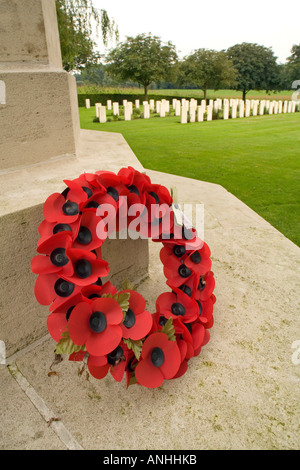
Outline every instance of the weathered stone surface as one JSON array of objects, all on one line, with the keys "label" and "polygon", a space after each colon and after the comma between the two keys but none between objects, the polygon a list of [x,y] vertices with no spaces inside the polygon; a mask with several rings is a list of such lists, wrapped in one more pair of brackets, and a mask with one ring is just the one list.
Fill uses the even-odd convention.
[{"label": "weathered stone surface", "polygon": [[[67,428],[85,449],[163,449],[167,450],[222,449],[299,449],[299,366],[292,362],[293,342],[300,338],[297,293],[299,289],[299,248],[221,186],[151,171],[146,172],[154,182],[177,188],[179,203],[205,203],[205,239],[211,249],[216,285],[215,323],[211,330],[211,338],[198,357],[190,360],[188,372],[180,379],[167,381],[159,389],[150,390],[135,385],[126,390],[125,381],[117,384],[109,374],[104,380],[97,380],[85,374],[78,375],[79,364],[64,361],[55,367],[60,377],[47,377],[53,358],[54,341],[50,339],[16,359],[17,366]],[[137,289],[145,297],[149,311],[154,312],[156,296],[167,290],[159,257],[160,244],[150,243],[150,278]],[[10,413],[20,424],[18,432],[26,435],[28,411],[17,410]],[[23,445],[16,438],[15,429],[11,426],[5,438],[5,448],[14,442],[16,447]],[[28,435],[28,445],[34,446]]]}]

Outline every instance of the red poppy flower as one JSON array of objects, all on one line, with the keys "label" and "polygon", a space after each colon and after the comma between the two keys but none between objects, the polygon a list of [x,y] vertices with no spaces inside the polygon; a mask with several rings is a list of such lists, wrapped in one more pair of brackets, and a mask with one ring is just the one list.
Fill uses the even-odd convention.
[{"label": "red poppy flower", "polygon": [[80,224],[80,216],[75,222],[66,224],[66,223],[49,222],[44,219],[40,224],[38,228],[39,233],[41,237],[38,241],[38,246],[46,240],[54,235],[58,233],[64,232],[68,232],[71,236],[74,241],[77,236]]},{"label": "red poppy flower", "polygon": [[77,304],[73,310],[69,320],[69,331],[70,337],[75,344],[80,345],[85,345],[88,352],[92,355],[99,356],[103,356],[113,351],[120,343],[122,336],[122,330],[119,325],[123,318],[122,310],[118,303],[113,298],[97,298],[90,303],[84,302]]},{"label": "red poppy flower", "polygon": [[195,299],[202,301],[204,301],[210,298],[214,290],[215,286],[215,282],[214,273],[210,271],[200,277],[195,295]]},{"label": "red poppy flower", "polygon": [[182,292],[183,291],[178,290],[177,292],[167,292],[163,293],[157,298],[156,303],[156,311],[168,319],[168,318],[172,317],[174,319],[178,319],[185,323],[189,323],[195,321],[198,316],[198,307],[197,302]]},{"label": "red poppy flower", "polygon": [[88,196],[86,192],[78,185],[70,181],[68,182],[71,187],[67,187],[62,194],[58,193],[55,193],[49,196],[45,202],[43,207],[43,211],[45,218],[48,222],[52,222],[63,223],[69,224],[75,222],[80,216],[80,212],[82,207],[87,200]]},{"label": "red poppy flower", "polygon": [[110,368],[110,364],[108,363],[107,358],[106,356],[97,356],[89,355],[88,358],[87,363],[88,369],[92,376],[96,378],[96,379],[100,379],[104,378],[107,374]]},{"label": "red poppy flower", "polygon": [[121,294],[124,292],[130,292],[129,304],[129,308],[127,311],[123,321],[121,325],[123,336],[123,338],[137,340],[144,338],[149,332],[152,326],[152,316],[146,309],[146,302],[142,295],[134,291],[130,290],[124,290],[119,293]]},{"label": "red poppy flower", "polygon": [[50,305],[49,310],[51,311],[55,309],[65,302],[67,298],[72,299],[70,298],[80,293],[81,289],[81,286],[76,286],[74,283],[70,282],[59,276],[59,274],[40,274],[37,278],[35,284],[34,290],[35,296],[38,302],[42,305]]},{"label": "red poppy flower", "polygon": [[85,250],[79,249],[75,249],[71,248],[71,249],[66,250],[66,254],[72,263],[74,268],[74,273],[70,276],[63,276],[66,280],[73,283],[77,285],[84,286],[92,284],[96,282],[99,277],[106,277],[109,272],[108,263],[101,259],[97,259],[97,256],[93,253]]},{"label": "red poppy flower", "polygon": [[61,304],[55,309],[52,312],[47,319],[47,324],[48,330],[51,336],[56,342],[60,341],[62,333],[66,331],[68,326],[68,322],[71,314],[73,310],[78,303],[82,302],[83,298],[81,294],[77,294]]},{"label": "red poppy flower", "polygon": [[136,379],[139,384],[149,388],[155,388],[161,386],[164,379],[171,379],[177,372],[181,363],[181,357],[179,349],[176,342],[169,340],[166,334],[158,332],[148,336],[143,345],[141,355],[141,359],[135,369],[135,375]]},{"label": "red poppy flower", "polygon": [[62,276],[72,276],[74,271],[72,263],[65,252],[72,246],[72,238],[70,232],[64,231],[51,236],[38,245],[37,252],[43,254],[36,255],[31,261],[31,270],[36,274],[41,274],[58,273]]},{"label": "red poppy flower", "polygon": [[[79,248],[91,251],[101,246],[107,237],[107,233],[105,229],[105,224],[102,217],[96,215],[93,211],[89,211],[87,210],[83,212],[80,223],[80,227],[78,228],[78,232],[73,244],[73,248]],[[99,233],[103,234],[101,238],[98,237]]]},{"label": "red poppy flower", "polygon": [[129,192],[127,195],[128,201],[128,205],[129,207],[134,204],[141,204],[145,205],[146,201],[146,195],[144,191],[145,186],[151,184],[150,178],[146,175],[138,171],[131,167],[121,169],[118,173],[118,176],[120,176],[121,182],[128,188]]},{"label": "red poppy flower", "polygon": [[163,204],[159,205],[154,204],[149,208],[145,207],[145,208],[140,218],[141,222],[139,233],[144,237],[150,238],[154,240],[159,240],[166,235],[170,233],[170,226],[171,208],[167,204]]},{"label": "red poppy flower", "polygon": [[197,250],[193,251],[185,258],[184,262],[186,266],[194,272],[200,275],[203,275],[210,271],[212,263],[210,258],[211,252],[207,244],[204,241],[201,248]]},{"label": "red poppy flower", "polygon": [[98,298],[96,297],[100,298],[103,294],[109,294],[113,295],[117,293],[117,290],[113,284],[109,281],[102,285],[101,283],[99,286],[99,280],[98,278],[97,284],[87,285],[89,286],[84,286],[81,291],[82,296],[89,299]]},{"label": "red poppy flower", "polygon": [[206,301],[201,300],[197,300],[197,301],[199,308],[199,320],[204,326],[208,325],[211,320],[213,313],[213,300],[209,297]]}]

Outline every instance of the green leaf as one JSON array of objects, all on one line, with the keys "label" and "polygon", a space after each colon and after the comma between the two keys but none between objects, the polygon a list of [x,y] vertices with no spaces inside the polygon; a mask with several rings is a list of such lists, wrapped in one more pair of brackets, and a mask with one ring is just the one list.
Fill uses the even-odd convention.
[{"label": "green leaf", "polygon": [[170,317],[162,328],[161,332],[167,334],[168,338],[172,341],[176,341],[175,330],[172,317]]},{"label": "green leaf", "polygon": [[124,343],[126,344],[128,348],[132,350],[137,360],[139,360],[141,354],[142,348],[143,343],[142,340],[137,340],[137,341],[129,339],[123,339]]},{"label": "green leaf", "polygon": [[130,379],[129,382],[128,386],[132,385],[137,383],[137,380],[134,374],[133,374]]},{"label": "green leaf", "polygon": [[126,314],[126,313],[129,308],[129,306],[130,292],[126,292],[118,294],[117,295],[116,293],[117,297],[116,299],[120,306],[124,314]]},{"label": "green leaf", "polygon": [[121,289],[124,290],[135,290],[135,287],[131,283],[127,277],[123,282],[122,285]]},{"label": "green leaf", "polygon": [[63,332],[61,336],[61,338],[56,347],[55,353],[58,354],[67,354],[69,355],[75,352],[79,352],[81,350],[85,350],[85,346],[81,345],[75,345],[71,339],[68,330],[64,332]]}]

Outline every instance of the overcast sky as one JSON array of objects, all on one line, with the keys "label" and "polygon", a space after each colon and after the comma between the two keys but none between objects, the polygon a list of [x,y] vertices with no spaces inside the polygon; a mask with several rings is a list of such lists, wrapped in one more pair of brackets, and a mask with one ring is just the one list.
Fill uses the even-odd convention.
[{"label": "overcast sky", "polygon": [[[279,62],[284,63],[290,52],[292,45],[300,43],[299,23],[300,15],[299,0],[290,0],[283,2],[264,0],[251,0],[246,2],[242,0],[216,0],[203,2],[194,0],[153,0],[149,1],[137,0],[93,0],[94,6],[106,10],[110,18],[115,20],[119,30],[121,43],[128,36],[135,36],[141,33],[151,33],[159,37],[165,42],[170,40],[175,46],[180,57],[187,55],[195,49],[202,48],[221,50],[242,42],[249,42],[271,47]],[[98,42],[104,52],[101,42]],[[112,43],[110,47],[116,45]]]}]

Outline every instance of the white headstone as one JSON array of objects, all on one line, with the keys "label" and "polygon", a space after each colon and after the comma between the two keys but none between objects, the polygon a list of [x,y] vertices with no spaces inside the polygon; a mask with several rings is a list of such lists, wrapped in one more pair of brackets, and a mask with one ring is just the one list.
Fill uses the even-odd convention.
[{"label": "white headstone", "polygon": [[149,103],[150,105],[150,110],[154,110],[155,108],[155,101],[152,99],[151,98]]},{"label": "white headstone", "polygon": [[198,122],[202,122],[204,120],[204,116],[205,108],[202,106],[198,106],[197,111],[197,118]]},{"label": "white headstone", "polygon": [[274,114],[278,114],[278,101],[274,101],[274,106],[273,110]]},{"label": "white headstone", "polygon": [[189,112],[189,117],[190,122],[195,122],[196,114],[196,108],[195,106],[191,106]]},{"label": "white headstone", "polygon": [[96,117],[100,118],[99,117],[99,109],[101,108],[102,104],[100,103],[95,103],[95,107]]},{"label": "white headstone", "polygon": [[283,104],[283,113],[287,113],[288,106],[288,102],[286,99]]},{"label": "white headstone", "polygon": [[245,105],[245,117],[249,117],[250,116],[251,108],[251,102],[248,100],[246,100]]},{"label": "white headstone", "polygon": [[[208,105],[207,108],[207,117],[206,119],[207,121],[211,121],[212,120],[213,106],[214,105]],[[210,101],[212,101],[211,99]]]},{"label": "white headstone", "polygon": [[138,100],[135,100],[135,107],[138,109],[140,106],[140,100],[136,99]]},{"label": "white headstone", "polygon": [[252,110],[253,116],[257,116],[258,108],[258,101],[256,100],[254,100]]},{"label": "white headstone", "polygon": [[125,104],[124,109],[124,117],[125,121],[131,120],[131,108],[129,104],[127,104],[129,103]]},{"label": "white headstone", "polygon": [[265,100],[261,100],[259,106],[259,115],[264,115],[265,105]]},{"label": "white headstone", "polygon": [[175,116],[180,116],[181,112],[181,102],[178,100],[177,99],[175,106]]},{"label": "white headstone", "polygon": [[111,100],[107,100],[107,110],[111,110],[112,108],[112,101]]},{"label": "white headstone", "polygon": [[245,101],[241,100],[239,102],[239,118],[243,118],[244,117],[244,113],[245,109],[244,102]]},{"label": "white headstone", "polygon": [[[90,99],[85,99],[85,105],[87,109],[90,109]],[[1,104],[1,100],[0,102]]]},{"label": "white headstone", "polygon": [[229,108],[228,104],[225,104],[223,110],[223,119],[228,119],[229,117]]},{"label": "white headstone", "polygon": [[187,123],[187,116],[188,110],[187,106],[182,106],[181,109],[181,121],[182,125],[183,123]]},{"label": "white headstone", "polygon": [[202,99],[204,100],[201,100],[201,107],[202,105],[205,111],[206,108],[206,100]]},{"label": "white headstone", "polygon": [[282,114],[280,113],[282,113],[283,104],[282,100],[279,100],[278,103],[278,113]]},{"label": "white headstone", "polygon": [[161,103],[161,101],[156,101],[156,113],[160,113]]},{"label": "white headstone", "polygon": [[117,102],[113,102],[113,115],[119,115],[119,103]]},{"label": "white headstone", "polygon": [[145,119],[149,119],[150,117],[150,106],[148,102],[144,102],[143,107],[143,114]]},{"label": "white headstone", "polygon": [[234,119],[237,117],[237,106],[236,102],[233,102],[231,110],[231,118]]},{"label": "white headstone", "polygon": [[160,107],[160,117],[165,117],[166,111],[166,104],[165,100],[162,100]]},{"label": "white headstone", "polygon": [[123,100],[123,105],[124,107],[127,103],[127,100]]},{"label": "white headstone", "polygon": [[270,101],[272,102],[269,102],[269,107],[268,112],[269,114],[273,114],[274,106],[274,102]]},{"label": "white headstone", "polygon": [[105,123],[106,121],[106,108],[105,106],[101,106],[99,109],[99,122],[101,123]]}]

